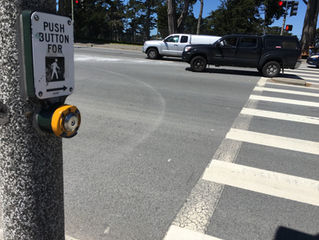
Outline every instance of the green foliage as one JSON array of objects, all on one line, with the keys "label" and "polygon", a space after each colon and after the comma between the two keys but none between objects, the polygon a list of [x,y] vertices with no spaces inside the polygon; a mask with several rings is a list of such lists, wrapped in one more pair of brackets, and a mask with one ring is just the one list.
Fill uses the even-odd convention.
[{"label": "green foliage", "polygon": [[278,6],[278,2],[273,0],[221,0],[221,4],[216,11],[213,11],[203,22],[203,28],[201,28],[206,34],[223,35],[235,33],[256,34],[263,34],[263,28],[269,26],[274,20],[274,18],[279,18],[283,13],[283,9]]},{"label": "green foliage", "polygon": [[119,41],[120,35],[123,31],[124,27],[123,18],[124,20],[124,6],[122,0],[101,0],[97,1],[89,0],[84,1],[80,1],[80,3],[75,5],[74,14],[75,22],[74,26],[75,30],[75,40],[77,41],[81,40],[88,41]]},{"label": "green foliage", "polygon": [[254,0],[222,0],[222,3],[217,10],[213,12],[209,18],[209,23],[213,26],[212,31],[215,35],[224,35],[232,33],[260,34],[262,31],[261,25],[263,23],[260,17],[259,12]]},{"label": "green foliage", "polygon": [[[75,4],[74,14],[75,16],[75,41],[112,42],[123,42],[140,43],[151,38],[151,31],[157,28],[158,34],[163,38],[168,35],[168,28],[167,5],[165,0],[129,0],[124,2],[124,0],[79,0],[79,4]],[[201,34],[222,35],[234,33],[262,34],[264,25],[267,33],[278,34],[278,29],[266,27],[272,23],[275,18],[279,18],[283,14],[283,10],[278,5],[278,1],[272,0],[220,0],[221,3],[217,10],[212,12],[207,18],[202,19],[201,24]],[[188,33],[195,34],[197,21],[193,13],[193,6],[198,0],[190,0],[188,14],[185,19],[183,28],[181,28],[184,33]],[[176,4],[176,19],[178,19],[184,8],[185,0],[175,0]],[[60,0],[59,3],[66,10],[67,6]]]},{"label": "green foliage", "polygon": [[160,5],[157,9],[157,26],[158,32],[162,39],[169,35],[168,29],[168,25],[167,18],[168,20],[167,11],[167,4],[162,4],[164,5]]}]

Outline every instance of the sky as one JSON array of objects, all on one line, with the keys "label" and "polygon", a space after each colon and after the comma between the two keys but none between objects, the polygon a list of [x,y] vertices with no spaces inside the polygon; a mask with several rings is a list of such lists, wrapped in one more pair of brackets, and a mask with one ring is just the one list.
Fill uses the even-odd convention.
[{"label": "sky", "polygon": [[[289,17],[290,11],[289,9],[288,11],[288,15],[286,20],[286,24],[290,24],[293,25],[292,34],[297,36],[299,39],[301,38],[304,19],[306,11],[306,4],[301,0],[299,0],[298,12],[296,16]],[[203,17],[208,17],[206,16],[210,15],[211,11],[216,10],[220,4],[220,0],[204,0]],[[198,0],[194,6],[194,14],[196,18],[198,17],[200,9],[200,3]],[[279,18],[281,19],[275,21],[271,26],[275,26],[282,27],[283,21],[283,17]],[[319,28],[319,23],[318,21],[317,28]]]}]

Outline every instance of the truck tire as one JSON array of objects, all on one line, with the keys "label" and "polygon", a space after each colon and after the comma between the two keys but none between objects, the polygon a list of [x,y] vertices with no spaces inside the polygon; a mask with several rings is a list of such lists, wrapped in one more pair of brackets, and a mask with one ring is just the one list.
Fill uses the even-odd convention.
[{"label": "truck tire", "polygon": [[197,56],[193,58],[190,63],[191,67],[191,70],[197,72],[201,72],[205,70],[206,68],[207,62],[205,58],[201,56]]},{"label": "truck tire", "polygon": [[278,75],[280,72],[280,67],[281,67],[279,63],[276,61],[271,61],[267,62],[264,66],[263,65],[262,72],[265,77],[269,77],[270,78],[278,76]]},{"label": "truck tire", "polygon": [[155,48],[151,48],[147,51],[147,55],[149,59],[155,59],[159,58],[159,54],[157,49]]}]

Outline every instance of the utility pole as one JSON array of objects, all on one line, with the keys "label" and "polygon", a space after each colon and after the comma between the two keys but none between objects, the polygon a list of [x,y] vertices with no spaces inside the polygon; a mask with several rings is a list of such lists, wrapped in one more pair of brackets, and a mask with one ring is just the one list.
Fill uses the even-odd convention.
[{"label": "utility pole", "polygon": [[[65,240],[64,225],[63,177],[62,138],[36,128],[35,120],[36,112],[42,109],[47,103],[36,98],[27,98],[23,96],[22,83],[25,79],[24,56],[24,51],[21,46],[22,38],[20,16],[23,10],[36,11],[55,14],[56,0],[2,0],[0,6],[0,124],[0,171],[1,193],[3,216],[4,240]],[[30,61],[25,63],[30,64]]]}]

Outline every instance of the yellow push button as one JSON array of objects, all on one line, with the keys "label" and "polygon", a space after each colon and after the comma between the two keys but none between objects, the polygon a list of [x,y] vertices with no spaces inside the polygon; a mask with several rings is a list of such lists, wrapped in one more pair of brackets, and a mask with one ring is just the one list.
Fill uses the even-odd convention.
[{"label": "yellow push button", "polygon": [[70,105],[64,105],[62,106],[57,108],[54,112],[51,119],[51,128],[53,132],[56,136],[70,138],[76,135],[81,123],[81,116],[79,111],[76,106]]}]

